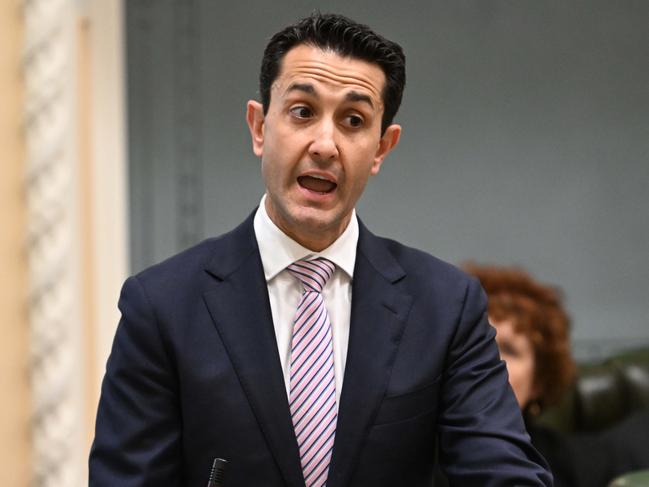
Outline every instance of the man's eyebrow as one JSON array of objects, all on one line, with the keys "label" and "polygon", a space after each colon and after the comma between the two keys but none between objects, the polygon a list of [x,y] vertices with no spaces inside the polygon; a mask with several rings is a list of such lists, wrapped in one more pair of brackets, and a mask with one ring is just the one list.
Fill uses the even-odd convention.
[{"label": "man's eyebrow", "polygon": [[[293,91],[300,91],[318,98],[319,96],[313,85],[309,83],[292,83],[288,88],[285,93],[289,93]],[[363,102],[368,104],[372,108],[374,108],[374,105],[370,96],[352,90],[345,95],[345,100],[353,102]]]},{"label": "man's eyebrow", "polygon": [[368,104],[371,108],[375,108],[374,107],[371,97],[365,94],[360,93],[355,91],[351,91],[345,95],[345,100],[353,102],[364,102]]},{"label": "man's eyebrow", "polygon": [[317,97],[318,95],[313,85],[309,83],[292,83],[288,88],[285,93],[289,93],[293,91],[300,91],[313,96]]}]

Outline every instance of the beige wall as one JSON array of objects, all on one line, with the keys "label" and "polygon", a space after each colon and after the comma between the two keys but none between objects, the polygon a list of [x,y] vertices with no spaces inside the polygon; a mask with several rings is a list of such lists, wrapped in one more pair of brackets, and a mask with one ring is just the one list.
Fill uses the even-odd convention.
[{"label": "beige wall", "polygon": [[[71,238],[78,255],[80,282],[78,309],[82,325],[73,341],[82,349],[82,365],[69,380],[79,384],[84,413],[79,420],[84,439],[80,453],[74,461],[79,471],[85,471],[87,452],[92,436],[101,376],[118,316],[116,305],[119,289],[126,273],[127,261],[126,251],[125,130],[123,99],[122,18],[120,3],[100,0],[74,2],[77,21],[73,82],[76,112],[70,126],[76,146],[73,193],[77,194],[71,216],[79,224]],[[33,464],[37,457],[30,420],[37,395],[30,394],[29,355],[30,327],[27,295],[30,274],[26,241],[28,214],[25,179],[28,152],[22,123],[25,115],[26,96],[22,57],[25,48],[24,9],[22,0],[0,0],[0,486],[26,487],[32,484]],[[80,485],[86,484],[83,473]],[[64,481],[62,487],[73,487]]]},{"label": "beige wall", "polygon": [[23,195],[24,145],[21,135],[21,122],[23,110],[23,89],[21,81],[20,58],[22,43],[22,26],[19,0],[0,0],[0,338],[0,456],[0,485],[20,487],[28,485],[29,477],[30,438],[29,423],[30,404],[27,366],[29,331],[27,317],[27,263],[23,245],[25,236],[25,203]]}]

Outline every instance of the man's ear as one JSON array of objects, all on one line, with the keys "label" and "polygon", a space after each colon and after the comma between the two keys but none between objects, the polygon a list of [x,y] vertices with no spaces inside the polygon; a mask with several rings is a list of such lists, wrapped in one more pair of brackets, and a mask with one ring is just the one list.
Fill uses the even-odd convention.
[{"label": "man's ear", "polygon": [[250,132],[252,141],[253,151],[257,157],[261,157],[263,153],[264,129],[264,116],[262,104],[254,100],[250,100],[247,104],[246,119]]},{"label": "man's ear", "polygon": [[400,139],[401,131],[401,126],[397,124],[393,124],[387,127],[379,142],[373,165],[371,169],[371,174],[374,175],[378,174],[383,161],[390,151],[396,147]]}]

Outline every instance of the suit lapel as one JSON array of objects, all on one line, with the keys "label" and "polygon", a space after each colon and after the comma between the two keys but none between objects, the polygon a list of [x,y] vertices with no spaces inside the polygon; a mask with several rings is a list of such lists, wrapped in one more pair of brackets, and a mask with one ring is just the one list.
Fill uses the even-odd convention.
[{"label": "suit lapel", "polygon": [[402,292],[395,284],[405,276],[405,272],[379,239],[373,235],[360,223],[360,231],[352,291],[352,305],[349,343],[332,461],[327,487],[342,487],[349,484],[366,435],[385,393],[393,364],[405,326],[405,322],[412,303],[412,297]]},{"label": "suit lapel", "polygon": [[287,485],[292,486],[304,486],[299,458],[299,453],[292,425],[272,321],[267,289],[253,228],[251,217],[239,227],[224,237],[207,271],[216,278],[214,290],[206,293],[204,298],[215,325],[266,440]]}]

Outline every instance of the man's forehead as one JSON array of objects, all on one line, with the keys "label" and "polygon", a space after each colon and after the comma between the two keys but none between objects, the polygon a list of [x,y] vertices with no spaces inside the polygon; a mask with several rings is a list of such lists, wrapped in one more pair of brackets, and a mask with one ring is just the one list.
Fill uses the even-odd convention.
[{"label": "man's forehead", "polygon": [[360,59],[341,55],[331,50],[326,50],[306,44],[301,44],[289,50],[282,60],[278,76],[273,84],[273,89],[285,94],[290,91],[295,85],[302,86],[311,85],[315,91],[318,84],[325,84],[339,90],[352,91],[361,95],[368,95],[375,100],[377,105],[381,104],[383,91],[385,83],[385,75],[379,65]]}]

